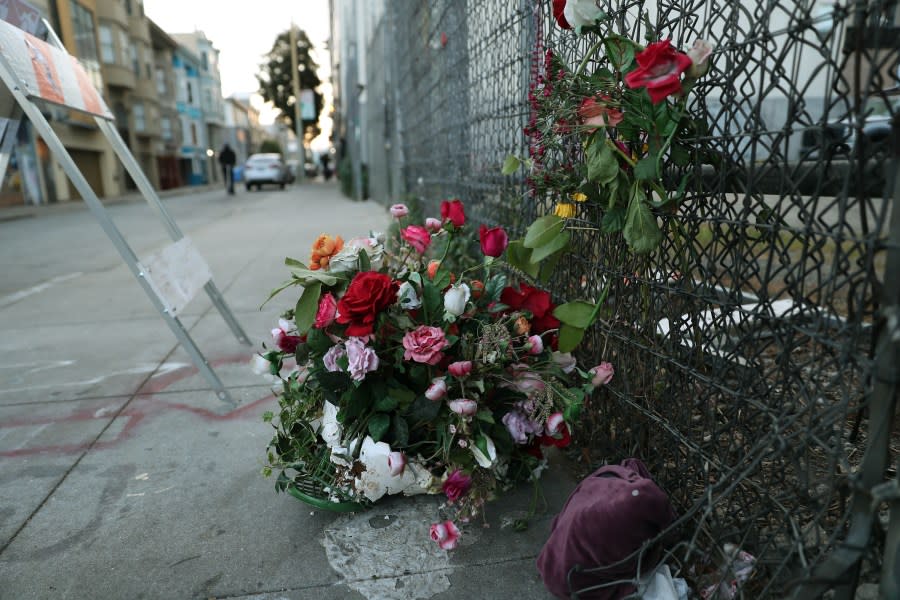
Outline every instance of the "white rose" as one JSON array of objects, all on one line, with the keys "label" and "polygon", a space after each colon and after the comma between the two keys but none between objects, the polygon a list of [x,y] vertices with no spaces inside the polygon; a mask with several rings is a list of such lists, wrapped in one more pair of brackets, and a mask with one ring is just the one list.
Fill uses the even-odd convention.
[{"label": "white rose", "polygon": [[397,294],[399,302],[401,308],[408,310],[419,308],[421,305],[421,301],[417,294],[414,286],[409,282],[405,280],[400,286]]},{"label": "white rose", "polygon": [[455,317],[460,316],[464,311],[471,294],[468,284],[458,284],[451,287],[444,295],[444,300],[445,314]]},{"label": "white rose", "polygon": [[579,34],[582,27],[594,25],[596,21],[605,13],[597,7],[595,0],[567,0],[563,12],[565,18],[569,25]]}]

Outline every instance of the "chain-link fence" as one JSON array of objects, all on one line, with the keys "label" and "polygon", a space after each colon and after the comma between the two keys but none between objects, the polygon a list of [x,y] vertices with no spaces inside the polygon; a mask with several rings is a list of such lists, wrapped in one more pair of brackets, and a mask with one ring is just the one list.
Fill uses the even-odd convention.
[{"label": "chain-link fence", "polygon": [[[691,141],[719,158],[666,168],[666,182],[689,170],[695,174],[676,210],[655,215],[665,235],[660,247],[646,256],[629,252],[620,235],[600,235],[603,207],[587,204],[571,223],[573,251],[561,262],[549,286],[558,301],[592,298],[609,288],[604,316],[586,338],[582,357],[590,363],[609,359],[617,368],[614,384],[594,397],[578,430],[584,470],[633,455],[643,459],[682,515],[667,534],[667,560],[698,592],[715,589],[726,599],[736,574],[725,565],[741,549],[756,558],[755,569],[734,598],[817,597],[828,589],[834,598],[852,598],[858,582],[882,582],[885,597],[896,597],[897,523],[891,529],[885,500],[893,496],[898,439],[894,424],[898,366],[898,197],[895,186],[898,101],[898,7],[894,0],[833,4],[808,0],[612,0],[606,8],[617,32],[634,40],[669,38],[681,49],[700,38],[715,44],[710,72],[695,86],[688,109],[703,122]],[[528,156],[529,89],[542,75],[548,48],[570,66],[580,63],[592,41],[557,26],[550,2],[473,0],[390,0],[368,46],[367,140],[369,185],[373,198],[390,204],[406,193],[417,195],[433,210],[442,198],[460,197],[477,220],[499,223],[517,232],[562,199],[551,193],[536,197],[524,176],[502,176],[500,167],[506,155]]]}]

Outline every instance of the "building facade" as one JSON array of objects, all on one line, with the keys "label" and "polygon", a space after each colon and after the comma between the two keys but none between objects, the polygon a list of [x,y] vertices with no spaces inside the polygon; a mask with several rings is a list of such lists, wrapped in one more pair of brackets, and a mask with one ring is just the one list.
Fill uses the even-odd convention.
[{"label": "building facade", "polygon": [[189,50],[198,60],[196,71],[197,92],[199,96],[202,123],[204,131],[203,135],[207,182],[221,181],[222,177],[217,166],[217,154],[225,141],[224,133],[225,127],[225,111],[221,88],[221,80],[219,70],[219,52],[201,30],[190,33],[175,33],[171,36],[185,49]]}]

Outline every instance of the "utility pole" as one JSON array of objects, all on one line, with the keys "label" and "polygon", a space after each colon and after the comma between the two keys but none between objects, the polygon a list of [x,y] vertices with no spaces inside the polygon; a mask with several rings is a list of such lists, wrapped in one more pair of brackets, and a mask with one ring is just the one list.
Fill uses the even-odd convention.
[{"label": "utility pole", "polygon": [[305,150],[303,146],[303,131],[301,107],[299,70],[297,50],[297,28],[292,18],[291,24],[290,35],[293,94],[295,99],[294,110],[294,118],[298,163],[295,175],[298,182],[302,182],[305,175]]}]

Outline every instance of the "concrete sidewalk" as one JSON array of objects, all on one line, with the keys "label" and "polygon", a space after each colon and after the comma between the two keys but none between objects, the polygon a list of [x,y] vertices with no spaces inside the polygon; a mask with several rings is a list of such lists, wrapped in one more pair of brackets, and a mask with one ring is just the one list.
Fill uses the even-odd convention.
[{"label": "concrete sidewalk", "polygon": [[527,485],[487,506],[488,529],[476,523],[465,526],[460,548],[448,553],[439,549],[428,537],[428,525],[437,520],[438,497],[390,499],[364,514],[338,515],[317,511],[274,489],[274,481],[260,475],[272,429],[260,419],[263,412],[277,406],[266,381],[249,370],[250,359],[296,294],[278,297],[259,310],[269,291],[287,278],[283,257],[305,258],[315,237],[322,232],[351,237],[388,225],[387,211],[373,203],[353,203],[341,197],[335,185],[305,184],[284,192],[257,193],[231,201],[241,209],[187,232],[211,266],[215,280],[256,347],[241,347],[203,294],[193,301],[182,319],[238,403],[230,406],[218,400],[195,370],[124,265],[82,273],[24,301],[0,307],[0,597],[4,600],[158,598],[348,599],[549,598],[533,565],[553,517],[575,484],[561,468],[546,474],[543,487],[549,506],[524,533],[503,526],[527,512],[533,489]]}]

